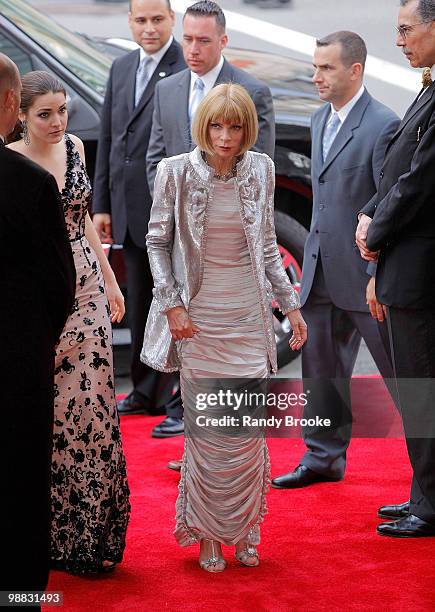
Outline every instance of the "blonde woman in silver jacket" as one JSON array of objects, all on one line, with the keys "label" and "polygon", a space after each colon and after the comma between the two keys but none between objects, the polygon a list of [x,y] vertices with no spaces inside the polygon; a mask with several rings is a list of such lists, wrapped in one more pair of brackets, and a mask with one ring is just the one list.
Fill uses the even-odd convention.
[{"label": "blonde woman in silver jacket", "polygon": [[[211,573],[225,570],[222,545],[235,546],[236,559],[246,566],[258,566],[259,527],[266,511],[265,494],[270,483],[268,450],[263,436],[252,435],[207,425],[205,415],[216,417],[232,413],[232,406],[216,405],[204,391],[216,388],[213,382],[231,379],[265,379],[278,368],[270,302],[272,293],[280,308],[288,317],[293,330],[290,346],[295,350],[301,348],[307,337],[306,325],[299,311],[300,303],[283,267],[277,246],[273,220],[274,198],[274,165],[267,155],[249,151],[257,139],[258,125],[255,107],[245,88],[235,84],[222,84],[212,89],[199,106],[192,125],[192,135],[198,146],[193,152],[162,160],[158,166],[147,244],[154,284],[154,299],[148,317],[141,359],[155,369],[166,371],[179,370],[185,415],[185,445],[177,503],[175,537],[183,547],[200,541],[200,566]],[[207,405],[205,414],[199,396]]]}]

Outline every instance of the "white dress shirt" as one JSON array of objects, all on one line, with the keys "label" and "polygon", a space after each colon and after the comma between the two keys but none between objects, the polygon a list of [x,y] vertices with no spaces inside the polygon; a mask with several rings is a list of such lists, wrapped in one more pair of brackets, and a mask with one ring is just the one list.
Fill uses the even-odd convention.
[{"label": "white dress shirt", "polygon": [[195,73],[191,71],[190,87],[189,98],[189,103],[188,107],[190,108],[190,104],[196,80],[199,78],[204,82],[204,98],[214,86],[217,78],[222,68],[224,61],[222,54],[221,58],[218,64],[214,68],[204,75],[200,76]]},{"label": "white dress shirt", "polygon": [[334,114],[337,114],[340,121],[340,125],[336,133],[338,133],[346,119],[355,105],[361,97],[365,91],[365,87],[363,84],[354,97],[345,104],[340,110],[336,111],[332,103],[330,104],[331,112],[328,119],[327,124],[331,121]]},{"label": "white dress shirt", "polygon": [[140,55],[139,66],[144,58],[148,57],[152,59],[152,62],[149,64],[147,72],[148,76],[148,80],[151,78],[155,70],[163,57],[171,45],[173,41],[173,36],[171,35],[167,43],[157,52],[152,54],[148,54],[144,51],[142,47],[140,47]]}]

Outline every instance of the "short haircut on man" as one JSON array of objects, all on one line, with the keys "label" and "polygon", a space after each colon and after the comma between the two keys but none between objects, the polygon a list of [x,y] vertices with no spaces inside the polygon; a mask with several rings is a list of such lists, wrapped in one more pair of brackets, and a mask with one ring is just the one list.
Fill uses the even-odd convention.
[{"label": "short haircut on man", "polygon": [[218,26],[225,32],[226,26],[226,21],[224,13],[220,6],[216,3],[210,0],[201,0],[187,8],[183,18],[188,15],[199,17],[214,17]]},{"label": "short haircut on man", "polygon": [[[165,2],[169,11],[172,11],[172,7],[171,6],[170,0],[165,0]],[[132,7],[134,0],[129,0],[129,10],[131,13]]]},{"label": "short haircut on man", "polygon": [[244,153],[254,145],[258,136],[258,121],[256,108],[247,90],[239,84],[225,83],[214,87],[201,102],[195,114],[192,126],[192,135],[193,139],[200,149],[212,155],[213,151],[209,131],[210,123],[221,122],[232,124],[240,124],[243,128],[243,138],[240,154]]},{"label": "short haircut on man", "polygon": [[10,89],[19,89],[21,85],[20,82],[20,76],[17,67],[7,55],[0,53],[0,91],[5,92]]},{"label": "short haircut on man", "polygon": [[337,31],[326,36],[320,39],[316,40],[316,47],[325,47],[334,44],[341,44],[341,60],[347,68],[356,63],[360,63],[364,70],[367,54],[367,49],[364,40],[356,33],[349,31]]},{"label": "short haircut on man", "polygon": [[[418,13],[421,17],[423,21],[431,22],[435,20],[435,0],[419,0],[417,4],[417,8],[416,9]],[[400,0],[400,5],[405,6],[414,0]]]}]

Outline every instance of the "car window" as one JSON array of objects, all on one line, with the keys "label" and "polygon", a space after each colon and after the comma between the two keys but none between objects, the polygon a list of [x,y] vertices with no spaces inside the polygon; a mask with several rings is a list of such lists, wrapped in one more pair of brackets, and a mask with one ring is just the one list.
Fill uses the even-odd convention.
[{"label": "car window", "polygon": [[0,52],[6,55],[15,62],[21,74],[25,74],[33,68],[31,61],[30,56],[20,48],[12,41],[7,38],[0,32]]},{"label": "car window", "polygon": [[41,47],[97,92],[104,95],[111,63],[110,59],[97,51],[92,47],[81,37],[70,32],[45,15],[21,0],[0,0],[0,12],[30,37]]}]

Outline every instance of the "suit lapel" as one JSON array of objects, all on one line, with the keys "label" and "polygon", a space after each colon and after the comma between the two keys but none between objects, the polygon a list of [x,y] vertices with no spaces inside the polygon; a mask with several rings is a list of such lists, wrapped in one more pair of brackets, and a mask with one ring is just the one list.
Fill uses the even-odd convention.
[{"label": "suit lapel", "polygon": [[327,120],[330,113],[330,103],[324,105],[318,117],[314,120],[313,124],[312,145],[312,154],[315,170],[318,175],[321,171],[323,166],[323,135]]},{"label": "suit lapel", "polygon": [[[359,127],[363,116],[371,98],[366,90],[357,102],[347,117],[332,144],[322,168],[321,175],[329,167],[353,137],[353,131]],[[323,146],[321,142],[319,146]]]},{"label": "suit lapel", "polygon": [[128,70],[125,83],[127,99],[127,105],[130,116],[134,110],[135,84],[137,68],[138,68],[140,57],[140,51],[138,50],[134,53],[136,54],[131,63]]},{"label": "suit lapel", "polygon": [[322,168],[322,173],[329,167],[347,144],[351,140],[353,136],[353,132],[346,123],[346,121],[344,122],[332,144]]},{"label": "suit lapel", "polygon": [[435,81],[419,98],[415,100],[413,104],[409,108],[405,114],[397,130],[391,139],[389,143],[387,149],[387,153],[390,149],[392,144],[397,138],[401,133],[408,123],[425,105],[429,103],[435,91]]},{"label": "suit lapel", "polygon": [[406,122],[408,117],[410,116],[417,104],[421,99],[427,92],[423,93],[423,89],[422,89],[408,108],[405,113],[402,119],[402,122]]},{"label": "suit lapel", "polygon": [[216,85],[223,83],[226,83],[233,80],[234,73],[232,69],[231,64],[229,64],[225,58],[221,70],[218,75],[215,84]]},{"label": "suit lapel", "polygon": [[185,69],[180,75],[180,79],[177,86],[177,90],[173,92],[175,97],[174,103],[178,111],[176,114],[180,135],[185,146],[185,150],[188,151],[192,149],[192,144],[190,130],[189,105],[189,98],[191,74],[189,69]]},{"label": "suit lapel", "polygon": [[[134,108],[135,79],[133,84],[131,100],[132,102],[132,108],[128,124],[130,124],[143,110],[153,96],[156,84],[161,80],[172,74],[173,70],[172,66],[177,58],[177,50],[175,40],[160,61],[153,73],[148,83],[136,108]],[[137,68],[137,63],[136,65],[134,80]]]},{"label": "suit lapel", "polygon": [[138,104],[134,109],[130,117],[130,122],[134,120],[142,111],[145,106],[154,93],[155,84],[163,77],[159,77],[159,66],[157,66],[148,82],[140,100]]}]

